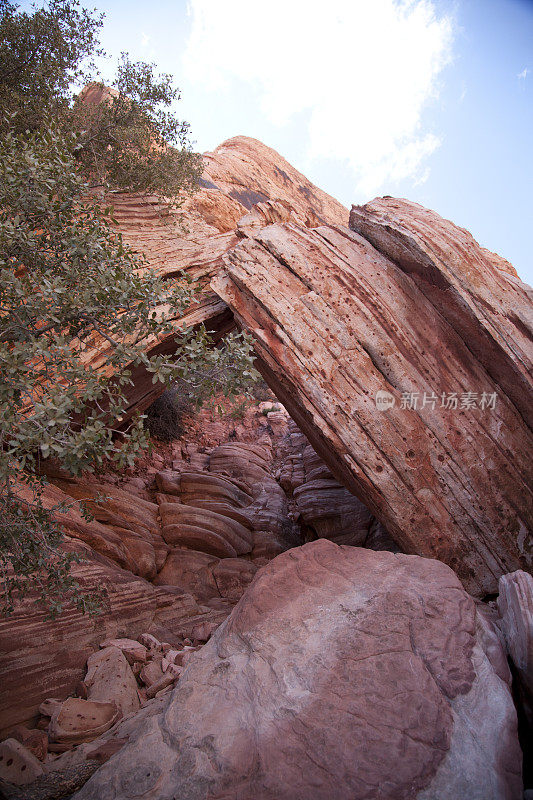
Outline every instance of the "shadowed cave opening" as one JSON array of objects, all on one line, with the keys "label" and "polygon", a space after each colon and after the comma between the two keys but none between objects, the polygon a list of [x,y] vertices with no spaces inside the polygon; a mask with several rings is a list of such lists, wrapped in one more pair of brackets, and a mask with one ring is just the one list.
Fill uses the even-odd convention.
[{"label": "shadowed cave opening", "polygon": [[[257,357],[255,364],[269,390],[289,414],[289,451],[286,455],[300,472],[298,479],[279,480],[289,502],[291,521],[296,517],[300,535],[298,544],[324,537],[339,544],[366,547],[370,549],[403,552],[400,546],[388,532],[380,520],[368,508],[361,494],[353,484],[353,479],[346,480],[346,471],[342,469],[342,458],[321,437],[298,403],[296,395],[274,376],[262,360]],[[180,395],[179,390],[161,391],[161,387],[151,387],[144,393],[144,371],[140,369],[134,380],[133,392],[138,398],[131,411],[141,410],[149,416],[148,427],[156,438],[168,441],[187,433],[183,415],[190,411],[186,398]],[[229,308],[207,324],[216,345],[229,332],[239,328]],[[170,343],[162,343],[154,352],[165,352],[171,356]],[[237,437],[234,429],[228,436],[228,441],[235,441]],[[177,401],[170,400],[172,392]]]}]

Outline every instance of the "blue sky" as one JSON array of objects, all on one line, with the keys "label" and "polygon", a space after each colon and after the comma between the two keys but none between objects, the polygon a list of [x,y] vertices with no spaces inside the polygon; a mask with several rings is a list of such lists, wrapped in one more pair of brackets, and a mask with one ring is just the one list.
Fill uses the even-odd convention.
[{"label": "blue sky", "polygon": [[274,148],[321,187],[348,206],[385,194],[407,197],[429,207],[471,231],[478,241],[511,261],[523,279],[533,284],[533,0],[410,0],[401,4],[393,0],[331,0],[326,4],[312,0],[188,0],[109,0],[95,5],[106,14],[102,43],[113,59],[102,66],[104,75],[112,75],[112,62],[125,50],[135,59],[155,61],[161,70],[172,73],[183,94],[177,112],[191,123],[192,137],[201,151],[212,149],[226,138],[241,134],[258,138]]}]

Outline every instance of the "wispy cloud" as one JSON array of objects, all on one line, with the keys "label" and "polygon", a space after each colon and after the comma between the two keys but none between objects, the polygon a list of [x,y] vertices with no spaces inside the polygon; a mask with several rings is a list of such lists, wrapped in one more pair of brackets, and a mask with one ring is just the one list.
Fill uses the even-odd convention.
[{"label": "wispy cloud", "polygon": [[530,71],[526,66],[517,76],[518,79],[526,79],[526,78]]},{"label": "wispy cloud", "polygon": [[354,174],[355,192],[366,197],[377,193],[390,182],[406,178],[422,181],[427,178],[426,161],[440,144],[439,138],[422,124],[425,105],[438,95],[438,82],[442,69],[451,59],[453,27],[450,17],[437,15],[434,2],[421,0],[331,0],[326,4],[311,4],[306,0],[270,0],[267,5],[243,0],[189,0],[192,28],[184,63],[190,80],[214,91],[236,91],[244,79],[257,89],[257,101],[269,121],[282,126],[302,111],[307,126],[302,136],[309,158],[337,158],[348,162]]},{"label": "wispy cloud", "polygon": [[151,41],[152,41],[150,36],[143,31],[142,33],[141,31],[141,48],[144,50],[150,49]]},{"label": "wispy cloud", "polygon": [[430,175],[430,168],[426,167],[420,175],[414,182],[413,186],[419,186],[425,184],[428,179]]}]

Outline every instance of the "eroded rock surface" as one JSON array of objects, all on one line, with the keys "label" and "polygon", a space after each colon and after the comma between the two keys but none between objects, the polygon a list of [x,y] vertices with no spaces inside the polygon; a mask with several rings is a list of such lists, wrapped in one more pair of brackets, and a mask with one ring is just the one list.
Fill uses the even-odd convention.
[{"label": "eroded rock surface", "polygon": [[[134,476],[112,474],[74,479],[55,466],[47,466],[50,482],[42,497],[47,508],[63,501],[69,508],[56,516],[67,532],[66,548],[77,551],[86,561],[72,570],[86,592],[103,591],[103,605],[100,616],[88,617],[69,607],[55,620],[51,620],[30,595],[10,617],[0,619],[0,735],[9,735],[18,723],[35,723],[38,706],[46,697],[66,698],[84,677],[87,658],[101,662],[95,681],[89,679],[88,697],[114,701],[123,714],[139,707],[130,665],[143,661],[143,646],[127,640],[149,632],[176,646],[185,636],[205,641],[231,610],[253,578],[259,565],[291,546],[301,544],[299,530],[288,517],[288,498],[272,475],[275,445],[265,416],[252,406],[240,422],[224,421],[207,410],[199,413],[201,431],[166,449],[166,459],[156,452],[148,458],[145,475],[140,464]],[[105,639],[112,657],[110,664],[101,654],[91,655]],[[84,519],[76,502],[84,499],[95,517],[91,520]],[[239,428],[238,439],[227,440],[234,428]],[[34,655],[38,641],[39,659]]]},{"label": "eroded rock surface", "polygon": [[[527,375],[531,365],[531,303],[526,285],[494,267],[468,233],[417,205],[388,198],[352,211],[351,223],[358,231],[324,225],[311,230],[289,223],[276,223],[250,233],[223,258],[227,271],[212,281],[213,288],[230,306],[241,326],[254,335],[259,369],[337,479],[355,494],[384,526],[403,551],[440,559],[452,566],[470,592],[479,596],[497,592],[497,579],[506,572],[532,568],[532,431],[527,423],[532,395]],[[388,392],[395,404],[384,411],[375,406],[379,391]],[[445,406],[452,394],[458,403]]]},{"label": "eroded rock surface", "polygon": [[69,745],[90,741],[111,728],[120,717],[122,713],[114,702],[102,702],[95,700],[88,700],[72,697],[67,699],[62,703],[58,703],[56,708],[52,712],[51,718],[48,728],[49,739],[53,743]]},{"label": "eroded rock surface", "polygon": [[16,724],[34,721],[40,703],[47,697],[63,697],[73,692],[85,673],[85,661],[102,640],[123,635],[134,636],[148,630],[165,632],[165,638],[185,633],[207,616],[211,619],[216,612],[201,608],[191,594],[176,587],[156,587],[86,547],[70,543],[83,556],[85,563],[73,566],[73,573],[87,593],[97,589],[104,589],[104,607],[101,616],[90,617],[69,606],[56,620],[50,620],[45,610],[30,596],[19,605],[11,617],[0,619],[0,670],[2,674],[0,685],[0,729],[5,736]]},{"label": "eroded rock surface", "polygon": [[[332,197],[314,185],[275,151],[256,140],[248,137],[234,137],[204,156],[204,171],[199,190],[177,211],[171,211],[155,197],[124,192],[114,192],[105,199],[112,206],[119,230],[127,243],[147,256],[147,265],[168,281],[178,279],[182,271],[204,288],[183,318],[176,319],[176,327],[204,324],[213,332],[215,342],[235,325],[226,304],[209,288],[209,280],[222,269],[222,256],[238,242],[237,226],[241,219],[244,224],[263,225],[270,221],[289,218],[305,227],[324,223],[348,225],[349,211]],[[132,385],[124,388],[130,403],[122,416],[122,425],[126,424],[134,412],[146,409],[163,391],[162,385],[153,384],[150,376],[142,367],[132,367]],[[171,354],[176,350],[175,334],[167,334],[146,340],[146,349],[151,354]],[[111,348],[106,341],[96,337],[94,347],[87,349],[83,356],[89,365],[98,369]]]},{"label": "eroded rock surface", "polygon": [[[75,508],[57,517],[67,531],[66,545],[87,559],[73,570],[85,588],[103,587],[107,603],[100,618],[85,618],[70,607],[53,623],[29,597],[9,620],[0,620],[1,728],[5,736],[20,722],[35,722],[40,701],[75,693],[86,666],[99,644],[114,651],[115,668],[98,676],[99,696],[122,714],[147,701],[165,709],[159,716],[142,708],[96,742],[64,754],[64,766],[87,756],[104,760],[130,742],[113,762],[112,790],[119,799],[142,791],[146,797],[237,798],[383,797],[440,800],[518,798],[520,762],[508,689],[509,673],[493,619],[478,610],[443,564],[317,542],[256,572],[277,554],[319,535],[343,544],[417,553],[447,562],[474,595],[494,594],[501,573],[531,568],[531,436],[530,427],[531,306],[527,290],[506,260],[481,248],[467,232],[415,204],[386,198],[352,210],[350,232],[347,210],[313,185],[272,150],[247,137],[235,137],[206,156],[201,190],[176,213],[149,197],[117,192],[111,199],[124,240],[148,256],[148,265],[172,282],[184,271],[203,286],[198,302],[178,324],[207,324],[217,340],[237,323],[254,334],[260,369],[306,435],[294,429],[280,404],[262,403],[262,424],[209,422],[202,447],[192,440],[176,444],[171,455],[155,454],[146,472],[71,479],[59,470],[44,494],[45,504],[86,499],[95,517],[89,522]],[[510,578],[501,600],[511,656],[528,669],[531,631],[517,615],[517,582]],[[134,369],[124,424],[135,411],[144,411],[161,390],[142,369]],[[147,351],[173,355],[175,340],[169,335],[147,342]],[[200,653],[183,641],[207,641],[252,583],[229,621]],[[96,369],[103,362],[107,344],[99,340],[83,356]],[[82,797],[110,797],[104,771]],[[393,395],[395,406],[380,412],[373,399],[381,389]],[[441,406],[441,394],[457,396],[457,408]],[[27,748],[36,731],[12,736]],[[416,408],[401,399],[410,392],[419,396]],[[127,685],[113,697],[114,677]],[[461,398],[474,394],[476,407]]]},{"label": "eroded rock surface", "polygon": [[12,783],[19,785],[23,785],[32,782],[43,774],[43,767],[39,760],[22,744],[14,738],[9,738],[0,743],[0,779]]},{"label": "eroded rock surface", "polygon": [[518,571],[512,574],[502,576],[499,583],[498,607],[502,621],[501,623],[510,657],[524,686],[524,690],[529,699],[529,709],[530,723],[533,730],[533,576],[522,571]]},{"label": "eroded rock surface", "polygon": [[524,775],[526,783],[533,786],[533,577],[521,570],[501,577],[499,584],[498,608],[501,618],[500,626],[503,632],[513,673],[513,689],[519,717],[519,733],[524,755]]},{"label": "eroded rock surface", "polygon": [[[390,534],[401,550],[441,559],[454,568],[469,591],[479,596],[495,593],[500,574],[533,567],[531,537],[533,498],[531,494],[531,298],[506,261],[480,247],[467,232],[415,203],[386,197],[351,210],[349,231],[346,210],[259,141],[237,136],[206,155],[202,190],[178,212],[171,212],[151,197],[117,193],[111,198],[119,228],[128,244],[147,253],[149,265],[168,280],[176,280],[183,270],[204,288],[180,325],[205,323],[218,339],[237,322],[255,336],[260,369],[337,480],[361,501],[383,527],[371,533],[379,544]],[[123,566],[151,580],[178,539],[169,544],[156,535],[154,540],[115,520],[117,538],[108,547],[121,554]],[[134,369],[124,425],[134,411],[143,411],[161,391],[141,369]],[[213,531],[211,554],[234,557],[245,554],[239,546]],[[172,334],[146,342],[147,351],[171,354],[176,346]],[[97,341],[84,355],[93,367],[101,363],[108,344]],[[385,412],[375,408],[377,392],[388,392],[396,404]],[[318,517],[309,504],[314,498],[302,488],[302,504],[308,516]],[[184,546],[193,547],[198,526],[193,520]],[[204,453],[189,461],[190,469],[205,469]],[[337,490],[322,483],[320,491]]]},{"label": "eroded rock surface", "polygon": [[325,192],[317,187],[276,152],[259,141],[250,137],[238,136],[224,142],[212,152],[204,154],[205,180],[219,190],[238,201],[248,209],[271,200],[283,202],[307,227],[313,227],[322,222],[347,225],[347,209]]},{"label": "eroded rock surface", "polygon": [[397,552],[399,548],[362,502],[337,481],[328,467],[311,446],[291,419],[287,434],[289,450],[279,477],[281,485],[293,495],[297,510],[306,526],[314,533],[315,538],[327,538],[337,543],[381,549]]},{"label": "eroded rock surface", "polygon": [[476,608],[451,570],[437,561],[336,545],[323,539],[280,555],[259,573],[226,622],[192,660],[162,712],[146,720],[127,745],[98,772],[77,796],[77,800],[95,800],[105,790],[110,800],[130,798],[133,789],[148,799],[165,797],[300,800],[379,798],[421,798],[493,800],[521,798],[520,755],[516,733],[516,716],[507,683],[498,676],[476,636]]},{"label": "eroded rock surface", "polygon": [[90,656],[87,662],[88,671],[84,681],[88,691],[87,699],[100,702],[114,704],[123,716],[136,711],[140,708],[140,699],[135,678],[131,667],[122,651],[118,647],[108,646]]}]

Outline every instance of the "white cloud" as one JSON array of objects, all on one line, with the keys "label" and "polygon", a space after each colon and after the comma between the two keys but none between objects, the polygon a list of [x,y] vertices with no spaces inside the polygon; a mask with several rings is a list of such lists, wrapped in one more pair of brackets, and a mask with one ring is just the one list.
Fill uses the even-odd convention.
[{"label": "white cloud", "polygon": [[152,45],[152,37],[143,31],[141,31],[141,38],[140,45],[143,52],[143,58],[151,57],[150,58],[154,57],[154,51]]},{"label": "white cloud", "polygon": [[530,71],[526,66],[517,76],[518,79],[525,79]]},{"label": "white cloud", "polygon": [[389,182],[405,178],[424,179],[426,172],[425,161],[439,145],[439,139],[422,125],[422,113],[427,102],[438,95],[438,78],[444,66],[450,61],[453,36],[452,21],[446,16],[437,17],[433,1],[423,0],[331,0],[327,4],[310,0],[269,0],[268,4],[239,0],[189,0],[189,12],[192,16],[192,30],[183,62],[190,81],[212,91],[238,91],[239,81],[247,81],[255,88],[262,111],[269,121],[282,126],[300,111],[307,127],[302,133],[308,158],[336,158],[347,161],[354,173],[356,192],[368,196],[378,193]]},{"label": "white cloud", "polygon": [[425,169],[421,173],[418,178],[415,179],[413,184],[415,187],[418,186],[423,185],[428,179],[430,175],[430,169],[429,167],[425,167]]}]

